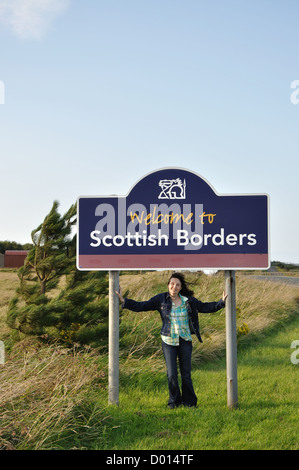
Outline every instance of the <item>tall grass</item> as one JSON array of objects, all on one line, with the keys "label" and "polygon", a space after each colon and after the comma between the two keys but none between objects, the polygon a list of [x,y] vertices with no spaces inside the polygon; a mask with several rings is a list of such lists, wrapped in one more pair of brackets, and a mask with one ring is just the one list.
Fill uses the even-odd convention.
[{"label": "tall grass", "polygon": [[101,383],[105,373],[98,369],[96,352],[83,353],[74,349],[70,350],[54,345],[41,347],[33,340],[24,340],[14,348],[5,364],[0,369],[0,449],[21,449],[74,448],[77,444],[81,447],[98,437],[101,423],[104,418],[103,410],[92,397],[90,390],[96,390],[101,388]]}]

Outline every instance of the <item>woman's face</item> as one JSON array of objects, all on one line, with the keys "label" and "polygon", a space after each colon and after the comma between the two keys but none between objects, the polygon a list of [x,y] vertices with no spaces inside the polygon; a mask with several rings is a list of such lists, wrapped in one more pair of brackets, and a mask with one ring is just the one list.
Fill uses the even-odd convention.
[{"label": "woman's face", "polygon": [[176,297],[179,293],[182,287],[180,280],[176,278],[171,278],[168,285],[169,294],[173,297]]}]

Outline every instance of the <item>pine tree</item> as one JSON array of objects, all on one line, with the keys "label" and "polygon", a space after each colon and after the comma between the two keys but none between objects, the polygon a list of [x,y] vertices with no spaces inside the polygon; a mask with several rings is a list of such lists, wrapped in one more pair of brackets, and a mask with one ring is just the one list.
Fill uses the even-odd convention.
[{"label": "pine tree", "polygon": [[29,252],[25,266],[26,275],[31,268],[38,278],[40,285],[40,293],[45,295],[48,284],[52,289],[56,284],[61,275],[67,273],[74,263],[75,259],[75,249],[71,233],[72,227],[76,221],[76,207],[74,204],[62,218],[58,212],[58,202],[54,201],[52,209],[43,222],[32,232],[31,237],[34,245],[33,249]]},{"label": "pine tree", "polygon": [[73,270],[67,279],[67,283],[56,299],[54,299],[49,303],[48,308],[60,319],[56,324],[61,339],[68,343],[77,342],[81,344],[104,345],[107,343],[108,328],[108,315],[109,311],[108,300],[108,286],[107,273],[103,272],[84,272]]},{"label": "pine tree", "polygon": [[10,327],[26,335],[35,335],[63,341],[69,344],[76,342],[91,344],[99,343],[102,337],[105,342],[107,336],[108,310],[108,301],[107,297],[108,285],[107,274],[103,272],[81,272],[76,269],[76,236],[72,236],[72,228],[76,221],[76,206],[72,205],[66,214],[62,216],[58,213],[58,202],[55,201],[51,210],[42,223],[32,233],[33,248],[29,252],[24,265],[18,272],[20,283],[15,295],[9,305],[7,322]]}]

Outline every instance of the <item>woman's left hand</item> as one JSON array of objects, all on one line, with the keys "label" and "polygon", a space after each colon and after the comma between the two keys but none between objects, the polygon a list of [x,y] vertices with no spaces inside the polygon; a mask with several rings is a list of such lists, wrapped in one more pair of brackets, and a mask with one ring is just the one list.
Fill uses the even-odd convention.
[{"label": "woman's left hand", "polygon": [[225,291],[223,291],[222,300],[225,302],[227,298],[228,294],[225,294]]}]

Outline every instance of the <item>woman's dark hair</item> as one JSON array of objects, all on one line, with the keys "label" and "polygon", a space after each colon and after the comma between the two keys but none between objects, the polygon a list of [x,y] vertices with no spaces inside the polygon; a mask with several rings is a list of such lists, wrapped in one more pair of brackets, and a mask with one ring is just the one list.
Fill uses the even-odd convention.
[{"label": "woman's dark hair", "polygon": [[174,278],[178,279],[181,283],[182,287],[180,291],[180,294],[188,297],[193,296],[194,292],[189,287],[189,285],[192,283],[188,283],[185,279],[185,276],[181,273],[180,273],[174,272],[169,279],[168,284],[169,285],[171,279]]}]

